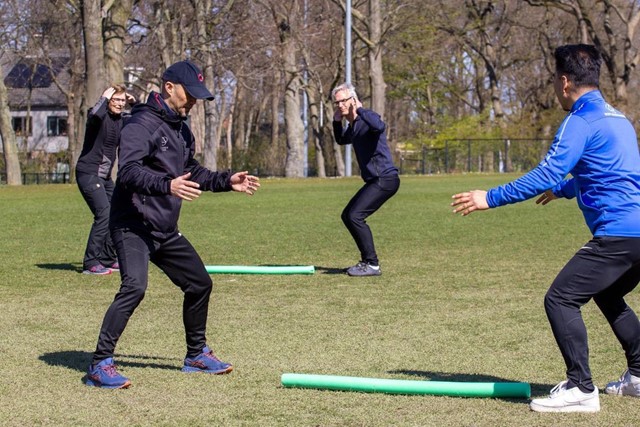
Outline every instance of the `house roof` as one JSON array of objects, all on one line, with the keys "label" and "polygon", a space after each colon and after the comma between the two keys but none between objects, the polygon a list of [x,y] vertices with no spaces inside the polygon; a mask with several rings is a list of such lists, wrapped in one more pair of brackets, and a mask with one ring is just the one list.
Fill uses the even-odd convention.
[{"label": "house roof", "polygon": [[64,87],[68,84],[68,73],[62,72],[70,59],[62,57],[54,58],[49,61],[37,58],[18,58],[5,64],[3,68],[4,83],[7,88],[9,105],[11,110],[24,110],[30,105],[32,109],[66,109],[66,99],[64,95],[59,89],[54,80]]}]

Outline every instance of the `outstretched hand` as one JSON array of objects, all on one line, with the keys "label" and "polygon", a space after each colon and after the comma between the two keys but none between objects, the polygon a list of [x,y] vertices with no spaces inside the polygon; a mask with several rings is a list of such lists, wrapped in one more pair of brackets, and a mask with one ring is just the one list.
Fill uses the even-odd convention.
[{"label": "outstretched hand", "polygon": [[553,194],[552,190],[547,190],[536,200],[536,204],[542,204],[543,206],[547,204],[551,201],[557,199],[558,197]]},{"label": "outstretched hand", "polygon": [[238,192],[243,192],[249,195],[253,195],[258,188],[260,187],[259,178],[253,175],[249,175],[247,171],[244,171],[233,174],[230,179],[232,190]]},{"label": "outstretched hand", "polygon": [[451,204],[454,208],[453,213],[459,213],[463,216],[466,216],[477,210],[486,210],[490,208],[486,199],[487,192],[483,190],[474,190],[467,192],[459,193],[452,196],[454,200]]},{"label": "outstretched hand", "polygon": [[201,190],[199,190],[200,185],[199,184],[188,179],[191,175],[190,172],[171,180],[170,189],[172,195],[180,198],[184,200],[189,201],[193,200],[199,197],[201,193]]}]

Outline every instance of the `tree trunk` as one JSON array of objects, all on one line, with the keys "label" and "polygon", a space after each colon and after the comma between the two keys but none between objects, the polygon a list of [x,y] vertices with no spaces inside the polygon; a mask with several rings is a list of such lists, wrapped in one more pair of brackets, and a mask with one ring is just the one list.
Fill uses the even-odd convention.
[{"label": "tree trunk", "polygon": [[2,139],[3,154],[5,163],[7,183],[9,185],[22,185],[21,176],[21,169],[19,161],[17,145],[15,135],[11,123],[11,117],[8,102],[8,96],[6,87],[4,83],[4,79],[0,77],[0,135]]},{"label": "tree trunk", "polygon": [[301,118],[300,97],[299,93],[301,86],[301,78],[296,55],[296,47],[288,24],[282,23],[279,28],[282,42],[283,62],[285,76],[284,115],[285,119],[287,142],[287,152],[285,166],[285,177],[304,177],[304,143],[303,139],[304,127]]},{"label": "tree trunk", "polygon": [[[215,93],[214,60],[212,50],[207,48],[209,37],[207,30],[207,18],[212,8],[212,4],[211,0],[195,0],[195,15],[198,38],[198,57],[202,58],[203,62],[202,66],[203,74],[206,84],[211,93]],[[203,166],[213,171],[217,171],[217,142],[220,140],[217,134],[218,112],[216,106],[215,101],[204,101],[204,128],[203,159]]]},{"label": "tree trunk", "polygon": [[341,177],[345,176],[345,163],[343,155],[343,151],[342,146],[336,143],[335,138],[333,134],[333,113],[332,115],[333,107],[331,101],[327,100],[324,105],[325,105],[324,111],[330,113],[326,114],[326,122],[324,125],[325,135],[328,135],[331,142],[332,146],[333,155],[335,163],[335,175]]},{"label": "tree trunk", "polygon": [[232,168],[233,152],[233,144],[234,120],[238,86],[236,84],[233,90],[231,100],[226,131],[226,144],[227,166],[228,170]]},{"label": "tree trunk", "polygon": [[369,0],[369,18],[370,38],[372,45],[370,45],[368,50],[369,62],[369,74],[371,81],[371,109],[375,111],[384,119],[385,115],[386,87],[384,76],[382,58],[382,20],[380,0]]},{"label": "tree trunk", "polygon": [[86,69],[86,92],[89,103],[98,101],[104,89],[105,84],[104,49],[104,43],[102,29],[102,24],[100,0],[83,0],[82,7],[83,30],[84,37]]},{"label": "tree trunk", "polygon": [[105,87],[111,84],[119,84],[124,83],[124,68],[125,64],[124,55],[124,49],[127,26],[127,22],[132,13],[133,0],[120,0],[112,3],[113,6],[109,9],[103,9],[103,17],[107,17],[105,21],[104,40],[104,47],[106,78]]},{"label": "tree trunk", "polygon": [[163,66],[162,68],[166,68],[172,64],[174,57],[173,46],[171,46],[167,40],[167,35],[170,35],[171,31],[170,23],[171,21],[164,7],[164,2],[158,1],[153,3],[154,20],[156,24],[155,32],[158,42],[157,48],[161,55]]},{"label": "tree trunk", "polygon": [[247,109],[245,103],[245,94],[246,90],[239,80],[236,84],[235,93],[236,94],[234,102],[233,134],[233,143],[234,149],[240,151],[243,149],[245,142],[245,136],[247,117]]},{"label": "tree trunk", "polygon": [[[86,120],[86,115],[82,110],[80,106],[81,102],[77,102],[73,96],[67,99],[68,117],[67,116],[68,129],[68,134],[70,157],[70,180],[75,183],[75,168],[82,150],[84,135],[84,131]],[[114,174],[118,174],[115,170]]]},{"label": "tree trunk", "polygon": [[322,178],[326,177],[325,161],[322,142],[324,135],[324,129],[322,125],[321,99],[317,96],[318,92],[314,90],[315,88],[308,87],[307,93],[309,101],[310,118],[309,123],[309,136],[314,141],[317,176]]},{"label": "tree trunk", "polygon": [[279,144],[279,119],[280,91],[280,87],[281,75],[279,70],[275,70],[271,96],[271,145],[272,149],[276,148]]}]

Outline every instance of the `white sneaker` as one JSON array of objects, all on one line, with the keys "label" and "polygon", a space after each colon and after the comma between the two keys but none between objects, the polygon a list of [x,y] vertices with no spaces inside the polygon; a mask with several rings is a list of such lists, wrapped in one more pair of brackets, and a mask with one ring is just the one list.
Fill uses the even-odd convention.
[{"label": "white sneaker", "polygon": [[627,369],[622,375],[619,380],[608,383],[605,389],[605,394],[616,395],[620,395],[640,397],[640,377],[637,377],[630,374]]},{"label": "white sneaker", "polygon": [[552,389],[549,398],[533,399],[530,404],[530,410],[538,412],[598,412],[600,408],[599,396],[597,386],[592,393],[581,392],[577,386],[567,390],[567,380],[560,383]]}]

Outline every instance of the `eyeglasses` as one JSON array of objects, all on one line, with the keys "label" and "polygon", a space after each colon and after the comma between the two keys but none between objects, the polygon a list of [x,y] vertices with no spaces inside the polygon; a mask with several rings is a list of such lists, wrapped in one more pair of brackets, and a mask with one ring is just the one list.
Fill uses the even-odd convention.
[{"label": "eyeglasses", "polygon": [[126,99],[115,98],[111,98],[110,101],[111,102],[115,104],[124,104],[126,103]]},{"label": "eyeglasses", "polygon": [[335,106],[338,106],[345,103],[353,98],[353,96],[348,98],[340,100],[336,100],[334,103]]}]

